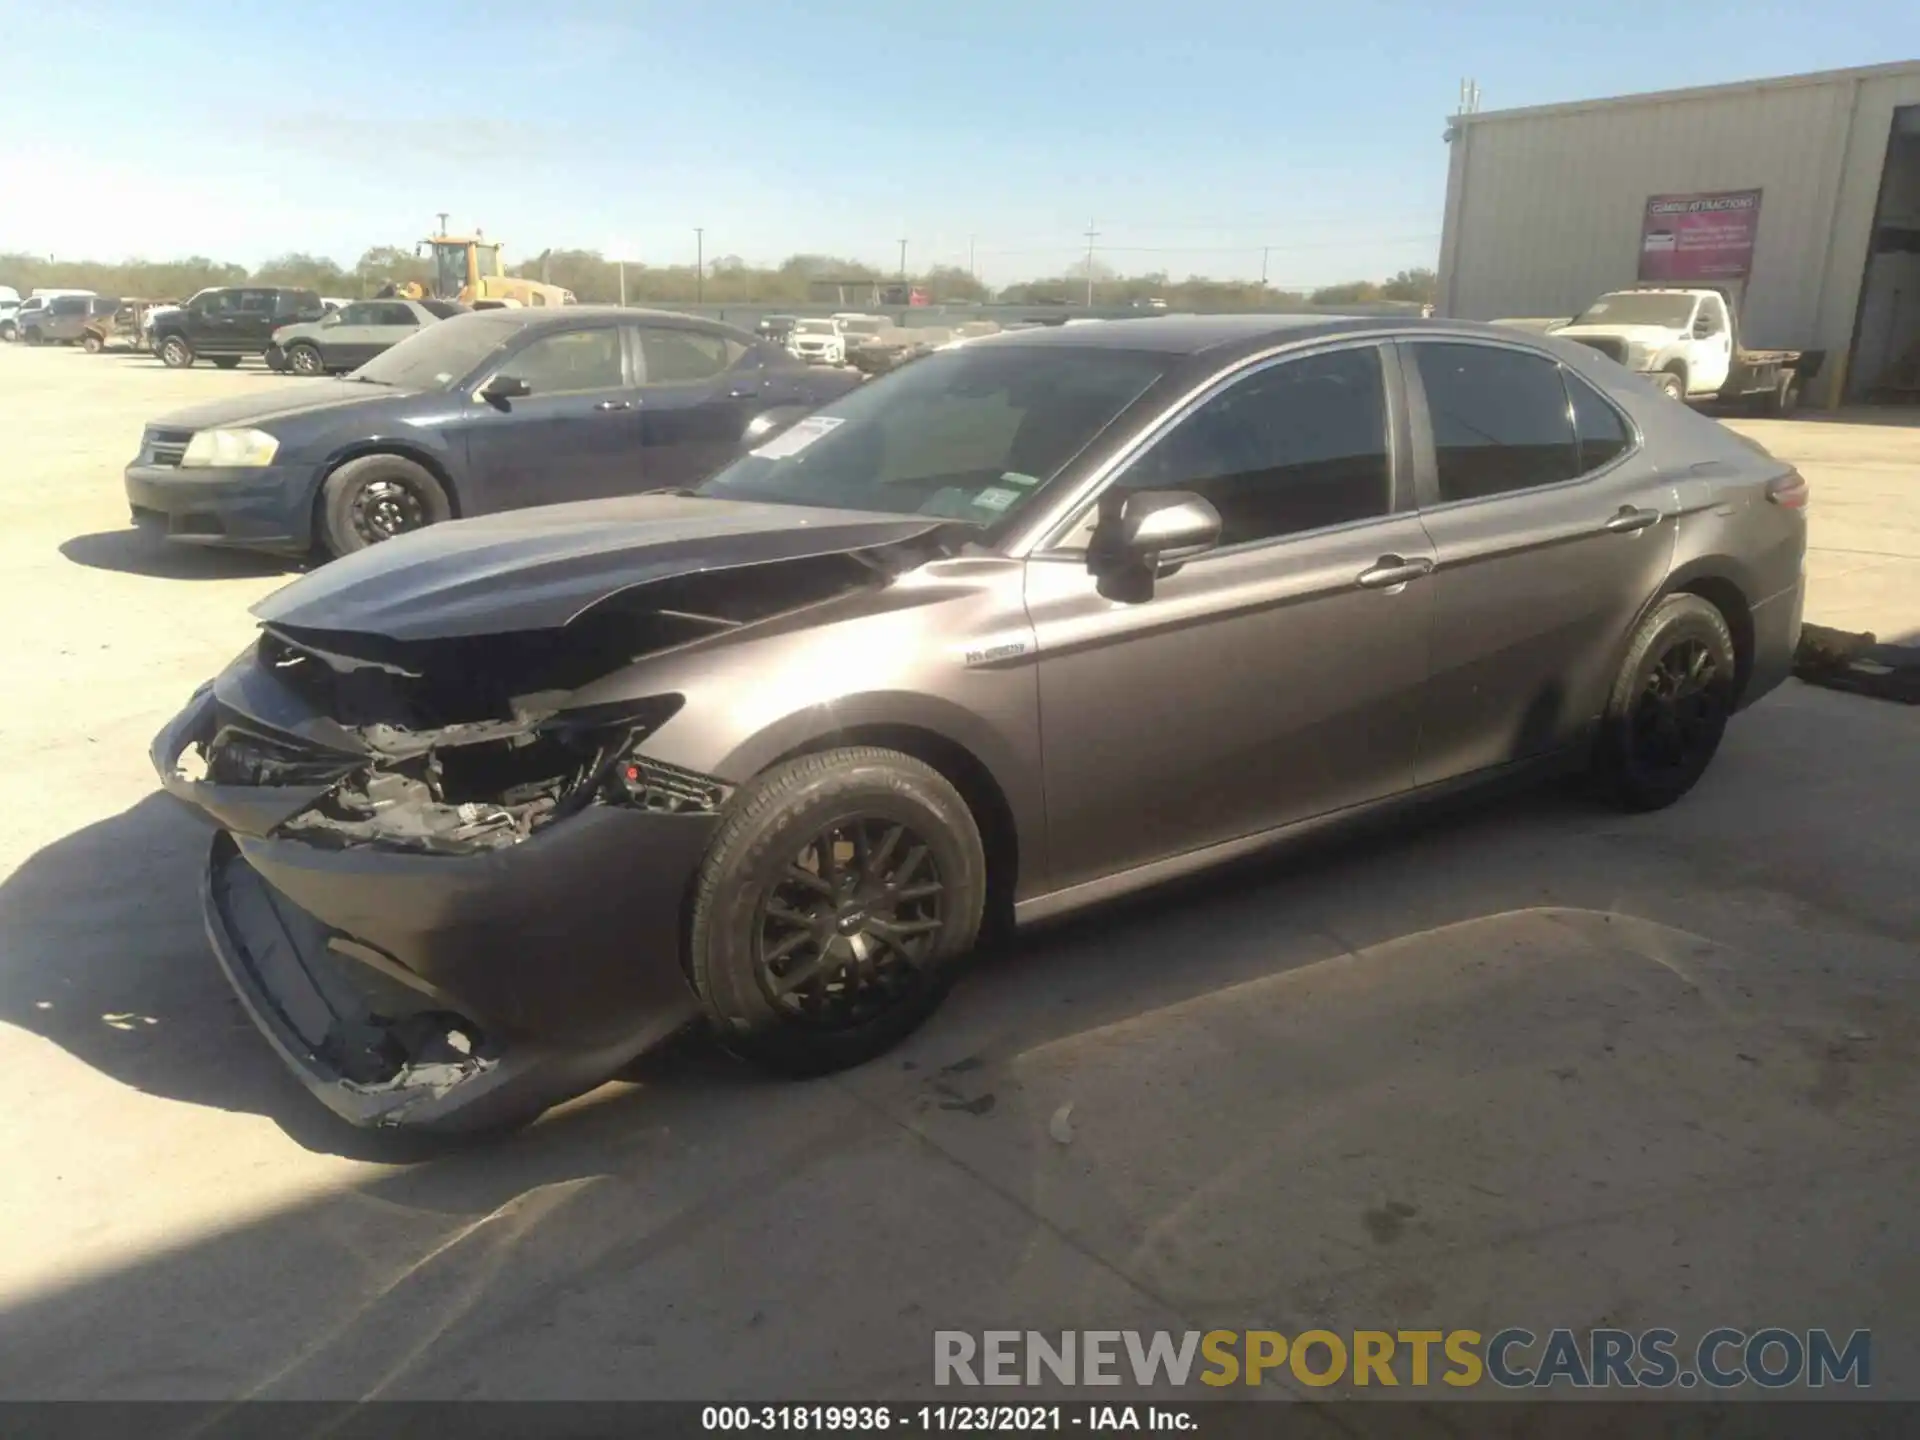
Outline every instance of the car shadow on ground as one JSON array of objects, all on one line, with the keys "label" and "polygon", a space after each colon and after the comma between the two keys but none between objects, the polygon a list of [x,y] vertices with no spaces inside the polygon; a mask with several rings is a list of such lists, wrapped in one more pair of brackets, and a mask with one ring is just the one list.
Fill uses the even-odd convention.
[{"label": "car shadow on ground", "polygon": [[58,546],[63,557],[75,563],[92,568],[166,579],[197,580],[222,580],[301,573],[307,562],[295,557],[280,557],[254,552],[173,543],[135,527],[71,537]]},{"label": "car shadow on ground", "polygon": [[[1874,1328],[1877,1386],[1914,1332],[1905,1225],[1920,1047],[1910,949],[1919,921],[1889,898],[1912,854],[1894,795],[1916,764],[1890,711],[1799,691],[1734,740],[1686,809],[1651,818],[1608,815],[1557,786],[1430,809],[1086,913],[984,956],[931,1024],[891,1054],[847,1074],[802,1084],[763,1079],[693,1037],[519,1134],[438,1154],[11,1302],[0,1315],[0,1391],[17,1397],[871,1398],[928,1393],[932,1329],[1306,1327],[1671,1324],[1695,1335],[1729,1315]],[[160,796],[44,849],[0,889],[0,1021],[35,1031],[125,1084],[177,1099],[270,1115],[301,1144],[353,1153],[231,1002],[198,930],[195,880],[207,834]]]}]

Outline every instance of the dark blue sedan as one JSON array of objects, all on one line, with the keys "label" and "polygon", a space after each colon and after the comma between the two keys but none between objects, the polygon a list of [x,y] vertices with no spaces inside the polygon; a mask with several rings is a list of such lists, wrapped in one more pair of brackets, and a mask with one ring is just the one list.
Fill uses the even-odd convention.
[{"label": "dark blue sedan", "polygon": [[860,383],[857,374],[810,369],[783,350],[723,324],[684,315],[596,306],[496,310],[460,315],[423,329],[340,381],[303,382],[294,390],[257,393],[179,411],[150,424],[124,477],[134,522],[186,542],[337,556],[441,520],[545,504],[693,485],[752,446]]}]

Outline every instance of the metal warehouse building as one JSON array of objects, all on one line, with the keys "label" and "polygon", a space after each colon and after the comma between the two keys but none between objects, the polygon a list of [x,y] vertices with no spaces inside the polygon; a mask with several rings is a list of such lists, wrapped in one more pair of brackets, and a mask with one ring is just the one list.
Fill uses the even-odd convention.
[{"label": "metal warehouse building", "polygon": [[1573,316],[1597,295],[1640,279],[1644,251],[1674,242],[1648,220],[1657,198],[1760,193],[1739,284],[1744,341],[1749,347],[1826,351],[1823,369],[1805,391],[1809,402],[1827,405],[1863,399],[1920,399],[1920,61],[1703,88],[1454,116],[1447,133],[1451,154],[1438,287],[1438,313],[1473,319]]}]

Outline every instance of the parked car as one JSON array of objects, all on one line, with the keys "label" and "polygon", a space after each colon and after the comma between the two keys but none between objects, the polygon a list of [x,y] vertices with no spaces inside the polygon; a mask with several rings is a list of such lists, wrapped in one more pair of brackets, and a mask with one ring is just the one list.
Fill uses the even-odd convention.
[{"label": "parked car", "polygon": [[275,329],[264,358],[269,368],[311,376],[352,370],[415,333],[423,326],[467,311],[467,307],[451,301],[369,300],[352,302],[316,321],[306,321]]},{"label": "parked car", "polygon": [[[1553,334],[1593,347],[1617,362],[1642,373],[1673,398],[1684,401],[1746,401],[1771,415],[1787,415],[1797,407],[1802,385],[1822,368],[1825,351],[1747,349],[1740,335],[1741,287],[1662,285],[1646,284],[1604,294]],[[1647,248],[1655,248],[1656,236],[1649,236]]]},{"label": "parked car", "polygon": [[810,363],[839,366],[845,363],[845,341],[837,320],[814,317],[805,317],[796,320],[789,342],[789,350],[799,358]]},{"label": "parked car", "polygon": [[203,356],[220,368],[232,368],[249,356],[264,356],[271,346],[273,332],[286,324],[319,319],[325,313],[317,292],[306,289],[266,286],[222,286],[201,291],[177,311],[156,317],[150,334],[156,352],[169,368],[186,368]]},{"label": "parked car", "polygon": [[[459,521],[348,557],[259,602],[259,639],[193,698],[152,749],[162,784],[217,826],[202,892],[215,952],[256,1022],[315,1095],[358,1124],[452,1128],[506,1123],[596,1084],[695,1015],[734,1051],[781,1071],[814,1074],[877,1056],[935,1010],[983,928],[1058,914],[1402,802],[1531,769],[1582,768],[1628,810],[1672,804],[1710,764],[1730,715],[1786,678],[1799,628],[1807,487],[1791,467],[1581,346],[1464,324],[1242,315],[1038,330],[974,340],[853,390],[684,494],[652,494]],[[448,320],[378,360],[437,349],[495,320]]]},{"label": "parked car", "polygon": [[81,333],[80,342],[89,353],[101,353],[117,345],[123,345],[130,349],[144,349],[147,345],[145,326],[152,303],[144,300],[123,298],[118,300],[95,302]]},{"label": "parked car", "polygon": [[44,304],[27,323],[25,334],[28,344],[74,344],[80,342],[90,321],[102,314],[110,316],[120,303],[117,299],[95,296],[61,295],[46,298]]},{"label": "parked car", "polygon": [[17,315],[22,302],[18,291],[10,286],[0,286],[0,341],[11,342],[17,337]]},{"label": "parked car", "polygon": [[693,317],[611,307],[569,306],[478,310],[421,328],[344,379],[223,399],[168,415],[148,425],[124,481],[134,520],[185,542],[337,556],[450,517],[696,483],[751,445],[859,382],[851,375],[816,374],[741,330]]},{"label": "parked car", "polygon": [[762,317],[756,326],[756,335],[762,340],[785,348],[788,344],[797,318],[790,315],[768,315]]}]

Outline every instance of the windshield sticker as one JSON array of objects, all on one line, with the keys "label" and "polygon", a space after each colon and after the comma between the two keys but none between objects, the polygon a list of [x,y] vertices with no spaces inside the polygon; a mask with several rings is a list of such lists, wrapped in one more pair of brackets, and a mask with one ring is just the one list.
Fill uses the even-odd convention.
[{"label": "windshield sticker", "polygon": [[800,452],[843,423],[843,418],[826,416],[809,416],[803,418],[771,440],[751,452],[755,456],[768,459],[787,458]]},{"label": "windshield sticker", "polygon": [[980,492],[973,500],[974,506],[998,512],[1002,511],[1020,498],[1020,492],[1016,490],[996,487],[991,487]]},{"label": "windshield sticker", "polygon": [[1030,488],[1040,483],[1039,478],[1018,472],[1003,472],[1000,478],[1002,482],[1019,486],[1023,488]]}]

